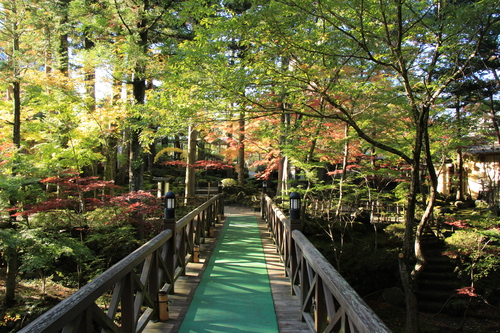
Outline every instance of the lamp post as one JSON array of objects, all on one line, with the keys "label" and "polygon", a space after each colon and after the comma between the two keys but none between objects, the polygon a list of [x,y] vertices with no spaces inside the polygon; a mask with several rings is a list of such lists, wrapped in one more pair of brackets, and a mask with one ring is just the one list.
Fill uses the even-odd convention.
[{"label": "lamp post", "polygon": [[292,192],[290,195],[290,219],[293,220],[300,220],[300,195],[296,192]]},{"label": "lamp post", "polygon": [[165,202],[164,215],[164,219],[175,219],[175,194],[172,192],[167,192],[165,195]]},{"label": "lamp post", "polygon": [[[175,194],[170,191],[165,194],[165,198],[164,215],[163,224],[164,230],[170,229],[172,233],[171,239],[168,241],[168,245],[166,263],[167,276],[174,276],[176,264],[176,258],[178,250],[176,244],[177,244],[176,237],[176,224],[175,215],[176,201]],[[175,292],[175,284],[172,282],[170,292],[173,293]]]},{"label": "lamp post", "polygon": [[291,194],[290,192],[290,220],[300,220],[300,196],[301,195],[296,192],[292,192]]},{"label": "lamp post", "polygon": [[265,179],[262,183],[262,190],[260,203],[260,207],[262,219],[266,220],[267,216],[267,210],[266,212],[267,207],[266,203],[267,187],[267,182]]}]

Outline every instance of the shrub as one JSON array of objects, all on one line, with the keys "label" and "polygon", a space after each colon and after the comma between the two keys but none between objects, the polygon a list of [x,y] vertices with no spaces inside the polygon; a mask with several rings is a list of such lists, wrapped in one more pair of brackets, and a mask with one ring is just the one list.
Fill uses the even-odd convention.
[{"label": "shrub", "polygon": [[463,266],[465,272],[467,272],[473,285],[476,280],[487,277],[490,273],[496,270],[500,264],[500,248],[494,243],[500,239],[500,232],[497,230],[489,230],[481,232],[473,229],[457,230],[449,237],[445,239],[446,244],[453,253],[457,254]]},{"label": "shrub", "polygon": [[403,241],[404,237],[405,229],[405,225],[402,223],[395,223],[386,227],[384,230],[391,238]]},{"label": "shrub", "polygon": [[34,271],[38,273],[42,281],[41,292],[45,295],[46,278],[51,275],[62,257],[71,258],[75,265],[75,267],[82,264],[92,256],[90,251],[84,244],[64,233],[53,232],[39,228],[34,229],[24,229],[20,231],[23,240],[21,248],[22,254],[21,266],[18,268],[22,272],[30,272]]},{"label": "shrub", "polygon": [[113,226],[115,227],[104,226],[99,228],[93,229],[84,242],[96,255],[94,262],[90,264],[95,267],[100,267],[101,272],[96,272],[99,274],[123,258],[137,248],[140,244],[140,243],[135,236],[136,234],[135,229],[129,225],[125,225],[121,226]]},{"label": "shrub", "polygon": [[221,181],[223,186],[225,189],[229,187],[233,187],[238,185],[237,181],[235,179],[227,178],[226,178]]}]

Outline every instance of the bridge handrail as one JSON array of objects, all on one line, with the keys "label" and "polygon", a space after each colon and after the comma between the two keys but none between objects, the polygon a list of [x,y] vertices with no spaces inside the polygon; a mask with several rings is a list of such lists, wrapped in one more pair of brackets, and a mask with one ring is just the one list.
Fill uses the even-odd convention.
[{"label": "bridge handrail", "polygon": [[262,216],[266,220],[278,251],[285,266],[286,273],[290,280],[292,288],[292,292],[296,294],[301,304],[302,318],[308,325],[311,332],[330,332],[334,331],[349,332],[390,332],[389,329],[306,237],[300,231],[300,221],[289,220],[269,197],[263,194],[261,205]]},{"label": "bridge handrail", "polygon": [[395,223],[404,221],[405,206],[398,203],[389,203],[377,201],[362,201],[350,204],[345,204],[338,208],[338,203],[334,200],[326,200],[308,199],[301,202],[305,207],[305,211],[309,214],[315,217],[321,216],[325,216],[329,219],[334,216],[336,211],[339,209],[342,214],[354,218],[355,214],[363,212],[368,214],[371,223]]},{"label": "bridge handrail", "polygon": [[[142,332],[150,319],[157,318],[158,310],[158,295],[160,291],[170,293],[174,291],[175,282],[179,276],[185,273],[185,268],[193,255],[194,245],[198,245],[204,241],[204,237],[210,236],[210,231],[219,215],[223,215],[223,198],[220,194],[213,197],[203,204],[189,213],[178,221],[165,221],[166,229],[155,237],[120,261],[73,294],[46,312],[20,331],[18,333],[93,332],[96,327],[103,332]],[[111,300],[107,309],[102,309],[95,303],[99,298],[105,295],[112,290]],[[121,311],[121,319],[118,325],[116,313]]]}]

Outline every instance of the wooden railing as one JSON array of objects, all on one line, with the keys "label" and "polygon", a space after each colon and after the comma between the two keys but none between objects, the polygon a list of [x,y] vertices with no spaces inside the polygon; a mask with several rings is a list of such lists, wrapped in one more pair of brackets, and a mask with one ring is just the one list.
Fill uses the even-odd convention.
[{"label": "wooden railing", "polygon": [[[396,223],[404,221],[405,210],[405,206],[394,203],[373,202],[360,202],[354,205],[343,205],[340,209],[342,214],[350,217],[354,219],[358,214],[365,214],[371,223]],[[314,217],[331,218],[335,217],[335,211],[338,209],[336,201],[326,200],[308,200],[303,202],[307,213]]]},{"label": "wooden railing", "polygon": [[162,232],[89,283],[45,313],[19,332],[24,333],[89,332],[142,332],[149,321],[158,317],[158,295],[161,292],[173,293],[177,277],[184,274],[186,265],[192,258],[194,246],[202,243],[209,234],[217,219],[224,214],[222,193],[215,196],[179,220],[165,221],[166,230]]},{"label": "wooden railing", "polygon": [[267,221],[268,226],[278,251],[285,266],[286,274],[290,279],[292,292],[296,294],[301,304],[302,318],[308,325],[312,332],[365,332],[369,333],[382,332],[390,332],[389,328],[385,325],[352,288],[300,231],[300,221],[287,218],[268,196],[263,195],[261,202],[261,210],[263,218]]}]

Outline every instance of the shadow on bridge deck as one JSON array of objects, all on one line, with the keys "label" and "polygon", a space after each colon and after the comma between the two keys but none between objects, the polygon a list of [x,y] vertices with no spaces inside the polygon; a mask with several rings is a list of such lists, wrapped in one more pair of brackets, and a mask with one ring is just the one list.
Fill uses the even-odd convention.
[{"label": "shadow on bridge deck", "polygon": [[[222,223],[216,225],[214,238],[207,238],[205,244],[201,245],[200,263],[188,263],[186,274],[178,279],[175,286],[175,293],[169,296],[171,303],[169,307],[170,320],[163,322],[150,323],[143,332],[147,333],[166,332],[178,332],[187,313],[188,309],[215,247],[227,218],[241,216],[255,216],[257,219],[263,247],[276,315],[279,332],[284,333],[292,333],[309,332],[306,324],[300,320],[300,312],[299,303],[296,297],[291,295],[291,289],[288,278],[284,276],[284,269],[265,224],[260,218],[260,214],[249,209],[240,207],[225,206],[225,218]],[[246,327],[244,332],[254,332],[251,327]],[[208,328],[203,332],[216,332]],[[252,318],[256,323],[260,318]]]}]

